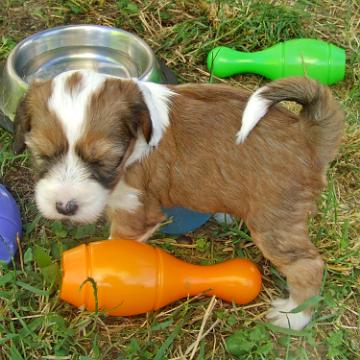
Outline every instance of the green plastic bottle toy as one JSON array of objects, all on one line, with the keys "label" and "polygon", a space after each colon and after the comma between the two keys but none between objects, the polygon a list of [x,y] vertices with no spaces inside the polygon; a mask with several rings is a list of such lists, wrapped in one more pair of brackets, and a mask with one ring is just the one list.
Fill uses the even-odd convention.
[{"label": "green plastic bottle toy", "polygon": [[243,73],[255,73],[273,80],[284,77],[293,76],[306,76],[315,79],[324,84],[330,85],[342,80],[345,73],[345,50],[322,40],[312,39],[294,39],[279,43],[267,49],[260,51],[251,53],[241,52],[222,46],[214,48],[208,55],[207,60],[207,65],[210,72],[214,75],[221,78]]}]

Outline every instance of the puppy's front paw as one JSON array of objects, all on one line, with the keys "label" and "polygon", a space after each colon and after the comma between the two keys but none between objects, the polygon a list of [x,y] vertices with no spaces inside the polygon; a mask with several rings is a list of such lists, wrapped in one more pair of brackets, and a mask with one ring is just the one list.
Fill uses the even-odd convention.
[{"label": "puppy's front paw", "polygon": [[285,328],[290,328],[294,330],[301,330],[310,322],[311,318],[311,314],[307,311],[303,311],[296,313],[287,313],[299,305],[291,297],[287,299],[277,299],[272,302],[272,307],[267,316],[267,317],[274,325],[279,326]]}]

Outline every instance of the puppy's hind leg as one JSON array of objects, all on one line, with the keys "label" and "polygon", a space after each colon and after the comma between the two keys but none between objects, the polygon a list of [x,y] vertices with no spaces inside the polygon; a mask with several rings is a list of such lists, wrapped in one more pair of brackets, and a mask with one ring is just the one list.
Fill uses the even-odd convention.
[{"label": "puppy's hind leg", "polygon": [[263,221],[261,231],[252,231],[252,235],[256,244],[267,258],[277,267],[280,272],[286,276],[289,290],[289,298],[285,299],[278,299],[273,301],[271,310],[267,316],[275,325],[296,330],[302,329],[310,322],[311,318],[312,309],[308,308],[302,311],[295,313],[288,313],[308,299],[319,294],[322,280],[323,270],[323,262],[315,246],[310,242],[307,231],[306,221],[296,223],[292,222],[288,219],[280,222],[269,224],[268,229],[265,230]]}]

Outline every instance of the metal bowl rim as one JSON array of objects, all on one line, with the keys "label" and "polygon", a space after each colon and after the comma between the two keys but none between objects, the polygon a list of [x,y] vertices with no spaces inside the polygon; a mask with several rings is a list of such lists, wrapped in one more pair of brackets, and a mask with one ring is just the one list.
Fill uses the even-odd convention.
[{"label": "metal bowl rim", "polygon": [[25,88],[28,86],[28,83],[21,78],[16,71],[14,65],[14,60],[20,48],[26,43],[33,38],[41,36],[45,34],[60,30],[66,30],[86,28],[96,29],[100,29],[106,31],[113,31],[125,34],[135,39],[137,43],[140,43],[148,53],[149,57],[149,63],[147,67],[139,78],[141,79],[147,76],[151,72],[154,67],[155,59],[155,54],[147,43],[141,38],[135,34],[119,28],[101,25],[87,24],[75,24],[73,25],[64,25],[55,27],[37,32],[25,38],[18,43],[10,52],[6,62],[4,70],[8,73],[9,77],[14,79],[21,86]]}]

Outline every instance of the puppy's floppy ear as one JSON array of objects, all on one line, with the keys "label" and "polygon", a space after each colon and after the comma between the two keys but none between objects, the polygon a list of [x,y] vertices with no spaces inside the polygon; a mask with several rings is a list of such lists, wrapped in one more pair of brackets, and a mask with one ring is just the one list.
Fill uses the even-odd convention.
[{"label": "puppy's floppy ear", "polygon": [[137,137],[139,127],[140,128],[148,144],[150,142],[152,134],[152,124],[150,118],[150,114],[146,104],[142,101],[134,103],[130,107],[130,115],[127,122],[130,133],[135,137]]},{"label": "puppy's floppy ear", "polygon": [[25,136],[31,129],[31,118],[27,106],[27,100],[26,95],[18,105],[14,121],[14,135],[13,150],[15,154],[19,154],[20,152],[24,151],[25,147]]}]

